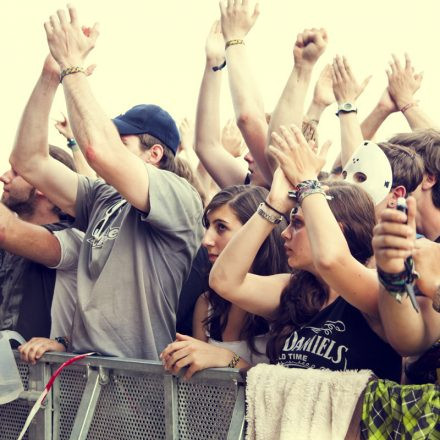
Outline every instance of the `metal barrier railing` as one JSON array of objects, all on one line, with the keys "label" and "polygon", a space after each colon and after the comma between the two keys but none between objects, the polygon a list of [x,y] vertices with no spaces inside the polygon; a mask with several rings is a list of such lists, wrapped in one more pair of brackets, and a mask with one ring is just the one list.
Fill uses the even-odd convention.
[{"label": "metal barrier railing", "polygon": [[[173,439],[192,440],[219,439],[234,440],[243,438],[245,405],[243,379],[236,369],[215,369],[205,370],[197,374],[188,382],[164,372],[161,362],[91,356],[63,369],[46,399],[45,404],[32,423],[24,439],[35,440],[78,440],[83,439],[104,440]],[[25,390],[16,401],[0,406],[0,440],[16,440],[34,403],[55,370],[73,356],[62,353],[48,353],[35,365],[28,365],[16,359]]]}]

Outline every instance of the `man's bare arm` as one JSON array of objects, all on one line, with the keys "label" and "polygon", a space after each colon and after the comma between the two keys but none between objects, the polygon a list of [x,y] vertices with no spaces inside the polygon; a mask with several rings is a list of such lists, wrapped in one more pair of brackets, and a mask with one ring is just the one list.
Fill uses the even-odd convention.
[{"label": "man's bare arm", "polygon": [[294,66],[279,100],[270,120],[266,145],[266,154],[272,168],[274,170],[276,166],[276,162],[274,161],[268,148],[271,140],[271,133],[279,131],[281,125],[286,126],[295,125],[301,128],[304,112],[304,104],[307,91],[310,81],[313,68],[319,58],[326,48],[327,42],[327,35],[325,29],[308,29],[298,35],[293,51],[294,57]]},{"label": "man's bare arm", "polygon": [[[115,126],[104,112],[93,95],[86,76],[82,72],[66,75],[62,81],[67,107],[69,120],[76,140],[89,164],[106,182],[114,187],[127,201],[140,210],[148,212],[149,208],[148,193],[149,183],[144,161],[127,150],[120,138]],[[58,10],[56,15],[51,16],[50,21],[45,23],[45,27],[50,51],[62,70],[73,67],[82,66],[88,53],[93,49],[99,33],[97,24],[92,28],[81,27],[75,8],[69,6],[69,18],[63,10]]]},{"label": "man's bare arm", "polygon": [[33,224],[22,220],[11,211],[2,203],[0,203],[0,248],[12,253],[50,267],[54,267],[59,263],[61,256],[61,249],[58,239],[48,230],[42,226]]},{"label": "man's bare arm", "polygon": [[49,155],[48,134],[49,115],[52,104],[59,82],[59,68],[50,54],[45,61],[43,70],[36,84],[22,115],[10,160],[13,169],[30,183],[41,191],[57,206],[67,213],[74,215],[78,179],[77,174]]}]

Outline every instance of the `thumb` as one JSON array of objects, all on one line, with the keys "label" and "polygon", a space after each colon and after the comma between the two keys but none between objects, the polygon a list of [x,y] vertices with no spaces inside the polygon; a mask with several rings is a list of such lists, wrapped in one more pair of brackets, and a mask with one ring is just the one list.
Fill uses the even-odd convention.
[{"label": "thumb", "polygon": [[363,91],[366,87],[370,81],[372,77],[372,75],[370,75],[362,82],[361,87],[361,91]]},{"label": "thumb", "polygon": [[99,23],[95,23],[91,29],[90,28],[89,37],[90,38],[95,42],[99,35]]},{"label": "thumb", "polygon": [[195,339],[190,336],[181,334],[180,333],[176,333],[176,340],[183,341],[189,341]]},{"label": "thumb", "polygon": [[88,76],[92,75],[94,71],[97,66],[96,64],[91,64],[93,65],[88,66],[85,71],[86,76]]},{"label": "thumb", "polygon": [[255,22],[258,17],[260,13],[260,6],[258,2],[255,5],[255,7],[254,12],[252,17],[253,23]]},{"label": "thumb", "polygon": [[319,153],[319,157],[325,160],[326,160],[327,155],[332,144],[332,142],[331,140],[327,140],[322,146]]}]

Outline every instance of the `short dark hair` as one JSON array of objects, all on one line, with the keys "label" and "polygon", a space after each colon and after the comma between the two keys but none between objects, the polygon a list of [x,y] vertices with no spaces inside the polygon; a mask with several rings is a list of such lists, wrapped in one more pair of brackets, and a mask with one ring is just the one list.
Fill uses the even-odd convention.
[{"label": "short dark hair", "polygon": [[163,155],[159,163],[159,168],[165,170],[176,173],[177,169],[175,161],[175,155],[171,149],[165,144],[154,136],[147,134],[141,134],[137,136],[139,137],[141,144],[145,150],[148,150],[155,145],[161,145],[163,148]]},{"label": "short dark hair", "polygon": [[399,186],[403,186],[408,194],[414,191],[421,183],[423,179],[424,166],[422,158],[413,150],[407,147],[397,144],[389,142],[381,142],[377,144],[382,150],[388,159],[391,165],[393,181],[393,188]]},{"label": "short dark hair", "polygon": [[61,148],[53,145],[49,145],[49,153],[51,157],[57,160],[62,163],[73,171],[77,171],[74,163],[72,155],[68,153],[68,152]]},{"label": "short dark hair", "polygon": [[427,129],[423,130],[416,130],[410,133],[401,133],[392,137],[389,141],[396,144],[405,146],[410,148],[420,155],[423,160],[425,173],[430,175],[436,177],[436,182],[432,189],[432,199],[434,206],[438,209],[440,209],[440,131],[433,129]]}]

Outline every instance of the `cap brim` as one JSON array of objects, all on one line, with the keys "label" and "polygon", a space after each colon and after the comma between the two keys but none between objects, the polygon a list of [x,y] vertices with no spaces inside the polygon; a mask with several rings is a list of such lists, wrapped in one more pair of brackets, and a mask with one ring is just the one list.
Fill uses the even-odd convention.
[{"label": "cap brim", "polygon": [[136,127],[131,125],[120,119],[116,118],[112,119],[112,120],[116,127],[120,135],[130,135],[143,134],[142,130]]}]

